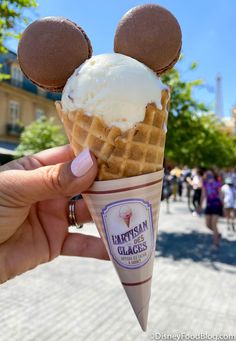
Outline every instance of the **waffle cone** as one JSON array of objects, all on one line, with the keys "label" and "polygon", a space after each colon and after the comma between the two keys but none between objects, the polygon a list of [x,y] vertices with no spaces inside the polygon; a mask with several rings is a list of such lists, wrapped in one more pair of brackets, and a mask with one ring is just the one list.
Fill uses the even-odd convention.
[{"label": "waffle cone", "polygon": [[108,127],[100,117],[96,116],[88,116],[81,110],[69,112],[64,112],[60,101],[56,101],[56,109],[62,121],[67,135],[74,152],[76,156],[87,146],[97,158],[98,164],[98,180],[107,180],[123,178],[149,173],[155,172],[163,168],[164,151],[166,134],[165,127],[167,120],[168,113],[169,93],[168,89],[162,90],[162,110],[158,109],[154,103],[148,104],[146,108],[145,117],[143,121],[138,123],[132,128],[123,132],[116,126]]}]

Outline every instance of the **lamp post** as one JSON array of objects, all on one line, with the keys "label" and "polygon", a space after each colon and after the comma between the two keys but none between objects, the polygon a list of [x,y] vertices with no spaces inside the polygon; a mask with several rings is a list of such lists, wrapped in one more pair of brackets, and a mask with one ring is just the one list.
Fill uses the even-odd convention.
[{"label": "lamp post", "polygon": [[222,78],[220,74],[218,74],[216,78],[216,94],[215,107],[215,111],[216,115],[220,120],[224,117],[223,106],[222,86]]}]

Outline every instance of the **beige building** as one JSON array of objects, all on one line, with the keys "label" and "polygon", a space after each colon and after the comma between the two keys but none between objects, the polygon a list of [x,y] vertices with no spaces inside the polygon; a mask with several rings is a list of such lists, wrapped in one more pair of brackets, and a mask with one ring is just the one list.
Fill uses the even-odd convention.
[{"label": "beige building", "polygon": [[232,110],[232,114],[231,117],[228,118],[223,120],[224,124],[227,129],[231,134],[236,135],[236,106],[233,106]]},{"label": "beige building", "polygon": [[232,110],[232,121],[233,131],[236,136],[236,105],[235,105]]},{"label": "beige building", "polygon": [[3,66],[0,72],[10,76],[10,78],[0,81],[0,147],[13,148],[19,141],[19,137],[22,129],[36,119],[43,115],[48,117],[53,116],[59,122],[54,103],[56,99],[60,99],[60,94],[53,94],[38,87],[28,80],[22,73],[17,62],[16,54],[10,51],[8,54],[0,56],[0,62]]}]

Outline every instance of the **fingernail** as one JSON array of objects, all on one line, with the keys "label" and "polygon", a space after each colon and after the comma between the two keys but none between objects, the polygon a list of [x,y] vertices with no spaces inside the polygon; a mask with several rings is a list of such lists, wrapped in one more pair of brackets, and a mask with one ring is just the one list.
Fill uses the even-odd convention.
[{"label": "fingernail", "polygon": [[86,148],[72,161],[71,166],[71,170],[75,177],[80,177],[84,175],[90,170],[93,165],[93,161],[91,157],[91,155],[88,148]]}]

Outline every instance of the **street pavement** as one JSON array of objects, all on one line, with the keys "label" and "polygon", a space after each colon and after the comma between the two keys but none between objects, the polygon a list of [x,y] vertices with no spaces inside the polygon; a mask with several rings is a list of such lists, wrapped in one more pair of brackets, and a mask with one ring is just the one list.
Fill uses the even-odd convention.
[{"label": "street pavement", "polygon": [[[152,294],[150,306],[148,329],[146,333],[142,332],[122,287],[114,270],[111,262],[71,257],[60,257],[50,263],[42,265],[0,286],[0,341],[104,341],[130,341],[176,339],[179,335],[184,339],[190,340],[196,337],[214,339],[220,335],[226,340],[236,338],[236,234],[227,231],[225,222],[222,218],[219,225],[222,236],[221,248],[217,250],[212,249],[211,245],[212,239],[211,235],[204,226],[204,217],[195,217],[188,211],[186,202],[171,202],[170,213],[166,213],[166,206],[162,203],[159,225],[159,229],[152,287]],[[94,224],[89,224],[84,227],[84,232],[97,234]]]}]

